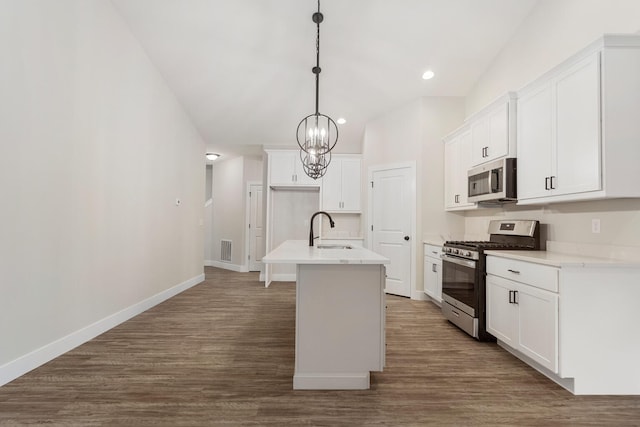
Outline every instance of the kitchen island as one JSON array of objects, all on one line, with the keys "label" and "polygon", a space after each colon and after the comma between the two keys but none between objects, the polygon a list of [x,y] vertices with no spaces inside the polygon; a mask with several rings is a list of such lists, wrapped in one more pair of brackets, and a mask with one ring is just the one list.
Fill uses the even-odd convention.
[{"label": "kitchen island", "polygon": [[370,371],[383,371],[385,360],[385,264],[391,262],[386,258],[361,247],[339,244],[318,242],[312,248],[307,241],[288,240],[263,257],[264,264],[296,264],[296,319],[294,389],[368,389],[370,384]]}]

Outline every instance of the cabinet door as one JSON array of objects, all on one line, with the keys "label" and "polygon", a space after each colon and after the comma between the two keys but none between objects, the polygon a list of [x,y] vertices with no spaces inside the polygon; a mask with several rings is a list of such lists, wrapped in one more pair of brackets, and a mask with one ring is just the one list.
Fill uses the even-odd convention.
[{"label": "cabinet door", "polygon": [[471,163],[471,131],[468,130],[457,137],[445,143],[444,152],[445,182],[445,209],[452,210],[473,207],[474,203],[468,203],[467,173]]},{"label": "cabinet door", "polygon": [[600,125],[600,69],[599,52],[578,63],[554,80],[556,99],[556,135],[555,164],[556,170],[553,175],[553,194],[558,195],[600,190],[601,186]]},{"label": "cabinet door", "polygon": [[442,261],[436,258],[425,256],[424,259],[424,293],[439,303],[442,303],[442,278],[441,273],[442,265]]},{"label": "cabinet door", "polygon": [[553,133],[552,93],[550,84],[545,84],[528,93],[522,95],[518,98],[517,131],[518,135],[517,140],[518,165],[517,170],[517,185],[518,199],[523,200],[549,196],[549,191],[545,186],[551,174]]},{"label": "cabinet door", "polygon": [[458,138],[456,138],[444,144],[444,180],[445,202],[445,208],[455,208],[458,197],[456,197],[457,193],[458,180],[457,176],[458,170],[457,163],[458,165]]},{"label": "cabinet door", "polygon": [[328,211],[336,211],[340,210],[342,199],[341,189],[342,177],[342,165],[340,160],[332,160],[322,180],[322,209]]},{"label": "cabinet door", "polygon": [[517,349],[518,341],[518,306],[513,302],[514,292],[518,285],[514,282],[491,275],[487,275],[486,282],[486,325],[487,331],[506,344]]},{"label": "cabinet door", "polygon": [[269,153],[269,168],[270,182],[272,185],[277,184],[291,185],[295,183],[295,176],[294,163],[296,159],[296,152],[281,152],[279,153]]},{"label": "cabinet door", "polygon": [[489,161],[505,156],[509,154],[509,120],[508,103],[504,103],[494,108],[483,116],[475,120],[471,125],[471,153],[470,166],[476,166]]},{"label": "cabinet door", "polygon": [[471,165],[478,165],[487,161],[486,152],[490,142],[490,127],[489,116],[486,115],[474,121],[471,125]]},{"label": "cabinet door", "polygon": [[496,159],[505,156],[509,154],[509,123],[508,104],[505,103],[489,114],[488,119],[489,136],[488,147],[485,151],[486,159],[487,161]]},{"label": "cabinet door", "polygon": [[354,211],[356,212],[361,210],[361,163],[360,159],[342,159],[341,164],[341,178],[342,210],[347,211]]},{"label": "cabinet door", "polygon": [[544,290],[525,285],[521,285],[518,289],[517,300],[519,311],[518,349],[523,353],[550,370],[557,373],[558,369],[558,295]]},{"label": "cabinet door", "polygon": [[[294,158],[295,156],[294,163],[294,168],[295,184],[300,185],[313,185],[320,186],[321,179],[315,180],[307,175],[304,171],[300,157],[299,152],[296,152]],[[328,166],[331,167],[331,164]]]},{"label": "cabinet door", "polygon": [[468,202],[468,171],[471,165],[471,132],[469,131],[461,134],[457,149],[457,156],[458,160],[457,169],[457,178],[458,182],[456,191],[459,196],[458,201],[459,201],[458,206],[465,207],[471,206],[474,204]]}]

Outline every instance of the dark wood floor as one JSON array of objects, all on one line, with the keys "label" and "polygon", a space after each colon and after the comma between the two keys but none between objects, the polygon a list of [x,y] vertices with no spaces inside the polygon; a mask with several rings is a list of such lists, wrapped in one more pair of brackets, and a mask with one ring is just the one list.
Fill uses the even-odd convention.
[{"label": "dark wood floor", "polygon": [[145,425],[187,426],[204,425],[311,425],[333,426],[412,425],[516,425],[557,426],[580,425],[640,425],[640,397],[593,396],[575,397],[493,344],[476,342],[446,322],[433,304],[389,296],[387,319],[387,365],[383,373],[373,373],[371,391],[293,391],[295,290],[291,283],[275,283],[265,290],[256,275],[206,268],[206,281],[20,378],[0,388],[0,426],[37,424],[90,426]]}]

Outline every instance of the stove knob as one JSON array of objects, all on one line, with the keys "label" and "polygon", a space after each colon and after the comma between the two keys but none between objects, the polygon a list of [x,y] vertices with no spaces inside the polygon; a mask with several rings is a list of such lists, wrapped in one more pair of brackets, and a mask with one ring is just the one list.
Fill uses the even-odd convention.
[{"label": "stove knob", "polygon": [[457,249],[455,249],[454,252],[455,254],[459,254],[461,252]]},{"label": "stove knob", "polygon": [[465,256],[470,257],[471,257],[471,252],[469,251],[468,250],[465,254]]}]

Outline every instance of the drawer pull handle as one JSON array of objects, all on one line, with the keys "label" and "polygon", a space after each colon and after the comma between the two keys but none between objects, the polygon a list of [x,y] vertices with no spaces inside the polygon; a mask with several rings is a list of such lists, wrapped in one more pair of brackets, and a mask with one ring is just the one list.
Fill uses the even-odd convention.
[{"label": "drawer pull handle", "polygon": [[510,269],[506,270],[514,274],[520,274],[520,271]]},{"label": "drawer pull handle", "polygon": [[451,310],[452,314],[453,314],[457,317],[460,317],[460,314],[454,310]]},{"label": "drawer pull handle", "polygon": [[439,253],[440,252],[434,251],[432,251],[433,254],[438,255]]}]

